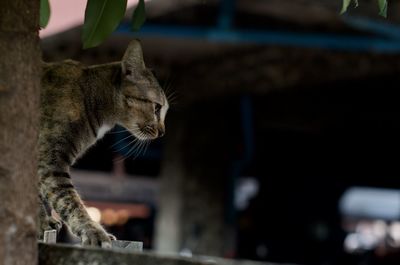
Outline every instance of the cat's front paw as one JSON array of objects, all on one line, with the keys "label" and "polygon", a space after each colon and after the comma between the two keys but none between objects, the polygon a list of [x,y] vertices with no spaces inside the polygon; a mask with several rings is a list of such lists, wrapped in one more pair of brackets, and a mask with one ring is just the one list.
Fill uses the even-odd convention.
[{"label": "cat's front paw", "polygon": [[108,235],[111,241],[114,241],[118,239],[113,235],[108,233]]},{"label": "cat's front paw", "polygon": [[39,233],[38,237],[39,239],[43,239],[44,232],[50,230],[57,230],[57,233],[60,232],[60,231],[62,227],[62,222],[50,216],[44,216],[39,219],[39,223],[38,232]]},{"label": "cat's front paw", "polygon": [[102,226],[97,223],[93,222],[91,222],[84,225],[83,226],[80,230],[80,237],[82,241],[82,245],[85,246],[99,246],[105,248],[111,248],[111,240],[115,240],[115,237],[109,234],[104,230]]}]

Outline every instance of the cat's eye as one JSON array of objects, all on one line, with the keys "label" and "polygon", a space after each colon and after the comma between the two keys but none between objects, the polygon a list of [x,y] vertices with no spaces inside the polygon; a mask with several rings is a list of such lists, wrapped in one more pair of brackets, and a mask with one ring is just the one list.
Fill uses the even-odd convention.
[{"label": "cat's eye", "polygon": [[157,117],[158,115],[159,117],[160,113],[162,106],[160,104],[156,103],[155,104],[155,113]]}]

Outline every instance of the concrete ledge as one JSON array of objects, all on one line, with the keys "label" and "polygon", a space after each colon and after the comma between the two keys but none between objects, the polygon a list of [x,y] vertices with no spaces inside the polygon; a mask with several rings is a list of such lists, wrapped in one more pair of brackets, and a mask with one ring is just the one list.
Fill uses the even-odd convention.
[{"label": "concrete ledge", "polygon": [[61,244],[49,244],[39,243],[39,265],[212,265],[217,263],[206,261],[202,261],[190,258],[166,256],[150,253],[130,252],[126,250],[105,249],[97,248],[87,248]]},{"label": "concrete ledge", "polygon": [[191,258],[178,256],[156,254],[151,252],[133,252],[128,250],[104,249],[98,248],[80,247],[64,244],[51,244],[39,243],[39,265],[279,265],[270,263],[242,260],[236,260],[205,256],[200,256]]},{"label": "concrete ledge", "polygon": [[207,257],[206,261],[213,262],[219,265],[295,265],[297,264],[279,263],[280,264],[274,263],[264,262],[248,260],[244,260],[228,259],[217,257]]}]

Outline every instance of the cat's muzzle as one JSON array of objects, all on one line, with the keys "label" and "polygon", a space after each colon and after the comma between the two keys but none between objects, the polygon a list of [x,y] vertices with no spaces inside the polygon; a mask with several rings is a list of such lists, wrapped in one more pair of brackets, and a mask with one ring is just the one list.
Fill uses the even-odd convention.
[{"label": "cat's muzzle", "polygon": [[165,129],[162,127],[158,127],[150,125],[145,125],[141,130],[144,134],[150,138],[156,139],[154,138],[162,137],[165,133]]}]

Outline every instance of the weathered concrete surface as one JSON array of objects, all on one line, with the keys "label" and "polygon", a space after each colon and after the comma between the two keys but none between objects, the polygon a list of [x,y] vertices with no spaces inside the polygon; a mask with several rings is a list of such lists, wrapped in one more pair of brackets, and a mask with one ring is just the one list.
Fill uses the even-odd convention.
[{"label": "weathered concrete surface", "polygon": [[[276,264],[244,260],[234,260],[205,256],[201,256],[190,258],[168,255],[160,255],[152,253],[145,253],[122,250],[116,250],[96,248],[89,248],[77,247],[69,245],[59,244],[49,244],[39,243],[39,265],[132,265],[214,265],[278,265]],[[289,264],[279,264],[282,265],[291,265]]]},{"label": "weathered concrete surface", "polygon": [[280,263],[280,264],[266,262],[262,262],[249,260],[241,260],[227,259],[216,257],[203,257],[203,259],[212,262],[214,262],[219,265],[296,265],[294,264],[290,264],[286,263],[284,264]]},{"label": "weathered concrete surface", "polygon": [[206,265],[215,264],[215,262],[211,262],[181,257],[163,256],[154,254],[133,252],[122,250],[115,250],[96,248],[91,248],[75,247],[70,245],[54,244],[47,244],[39,243],[39,265],[157,265]]}]

